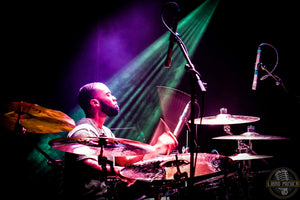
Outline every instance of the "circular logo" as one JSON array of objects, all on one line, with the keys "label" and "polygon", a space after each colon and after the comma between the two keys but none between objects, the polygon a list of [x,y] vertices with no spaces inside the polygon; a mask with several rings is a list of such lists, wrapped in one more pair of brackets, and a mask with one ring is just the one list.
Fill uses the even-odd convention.
[{"label": "circular logo", "polygon": [[266,185],[272,195],[276,197],[281,199],[285,199],[289,198],[294,195],[299,188],[300,186],[300,182],[295,172],[288,168],[282,167],[283,168],[278,168],[273,171],[272,172],[269,177],[266,183]]}]

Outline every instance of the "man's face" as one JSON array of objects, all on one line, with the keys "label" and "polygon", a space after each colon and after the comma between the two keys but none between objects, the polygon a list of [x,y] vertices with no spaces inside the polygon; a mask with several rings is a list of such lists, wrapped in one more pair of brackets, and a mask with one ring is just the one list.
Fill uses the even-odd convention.
[{"label": "man's face", "polygon": [[97,85],[96,96],[99,101],[100,101],[101,107],[101,111],[110,117],[115,116],[119,113],[119,108],[116,97],[113,96],[107,86],[103,85]]}]

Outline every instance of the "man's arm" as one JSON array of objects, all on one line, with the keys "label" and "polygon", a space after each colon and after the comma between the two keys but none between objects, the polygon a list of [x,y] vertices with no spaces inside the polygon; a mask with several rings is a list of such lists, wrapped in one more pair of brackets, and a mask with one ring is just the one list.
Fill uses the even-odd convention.
[{"label": "man's arm", "polygon": [[143,155],[135,156],[130,156],[116,157],[115,160],[118,165],[123,166],[127,166],[139,161],[148,159],[156,157],[158,155],[167,155],[171,153],[178,145],[178,142],[175,136],[170,131],[166,131],[168,132],[165,132],[161,135],[158,138],[157,142],[153,146],[155,149],[155,151],[151,153]]}]

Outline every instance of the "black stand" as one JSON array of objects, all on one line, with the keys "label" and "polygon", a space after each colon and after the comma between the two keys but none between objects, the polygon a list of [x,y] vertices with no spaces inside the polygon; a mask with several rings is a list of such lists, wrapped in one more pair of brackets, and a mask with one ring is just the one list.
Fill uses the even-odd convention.
[{"label": "black stand", "polygon": [[[161,19],[166,28],[170,31],[171,35],[170,38],[171,42],[176,42],[179,46],[187,62],[186,66],[186,70],[191,73],[190,89],[191,87],[191,115],[190,119],[191,121],[190,130],[191,130],[189,139],[190,153],[190,179],[188,182],[188,189],[191,190],[193,189],[194,171],[195,173],[194,160],[194,154],[196,151],[196,144],[195,146],[196,138],[196,134],[197,136],[195,125],[195,110],[196,90],[197,86],[200,90],[203,96],[206,91],[206,89],[203,82],[202,82],[200,78],[201,76],[199,72],[197,72],[190,58],[189,59],[188,51],[185,45],[181,39],[179,34],[175,31],[177,30],[175,28],[174,31],[170,28],[168,26],[165,22],[163,18],[163,12],[165,8],[166,7],[164,7],[161,12]],[[169,4],[173,4],[177,6],[177,10],[180,10],[178,5],[174,2],[169,2]]]},{"label": "black stand", "polygon": [[267,75],[262,77],[260,80],[261,80],[261,81],[266,79],[266,78],[270,76],[271,77],[275,80],[276,87],[277,86],[279,86],[280,85],[286,93],[287,95],[288,93],[288,92],[286,88],[285,87],[285,86],[282,81],[277,75],[273,75],[272,72],[269,71],[263,63],[260,63],[258,64],[261,69],[267,73]]},{"label": "black stand", "polygon": [[180,35],[175,33],[175,37],[176,41],[180,48],[187,62],[186,66],[185,66],[187,71],[191,73],[190,90],[191,88],[191,118],[190,116],[191,123],[190,127],[191,131],[189,140],[190,150],[190,176],[191,180],[193,179],[194,175],[194,154],[196,149],[195,146],[196,135],[195,122],[194,123],[195,117],[195,109],[196,91],[196,87],[197,85],[200,90],[202,95],[206,92],[206,88],[205,88],[204,84],[200,78],[201,76],[199,72],[197,72],[194,66],[189,57],[188,52],[183,42],[179,36]]},{"label": "black stand", "polygon": [[188,64],[186,64],[185,69],[191,74],[190,81],[191,103],[191,107],[190,122],[191,120],[190,129],[189,145],[190,151],[190,179],[188,182],[188,189],[191,193],[192,195],[193,186],[195,170],[195,162],[194,164],[195,153],[197,153],[196,147],[197,135],[195,124],[195,112],[196,92],[197,86],[200,90],[202,96],[206,92],[206,88],[205,88],[204,84],[200,78],[200,74],[196,70],[190,59],[186,48],[184,44],[180,38],[176,37],[178,43],[186,59]]},{"label": "black stand", "polygon": [[114,167],[113,166],[113,162],[109,160],[105,157],[103,155],[103,148],[105,144],[106,146],[106,139],[104,138],[99,138],[99,142],[98,144],[100,148],[100,155],[98,157],[98,164],[102,166],[102,169],[104,173],[104,176],[107,176],[108,174],[107,167],[107,163],[110,167],[110,171],[111,175],[115,175]]},{"label": "black stand", "polygon": [[188,52],[183,42],[179,36],[180,35],[175,33],[175,37],[176,41],[184,55],[185,58],[187,62],[186,66],[185,66],[187,71],[190,72],[191,76],[190,84],[191,94],[191,115],[190,119],[191,123],[190,126],[190,130],[191,130],[189,139],[190,155],[190,179],[188,182],[188,187],[190,191],[193,189],[193,184],[195,169],[194,158],[194,154],[198,152],[196,152],[196,147],[195,143],[197,135],[195,125],[195,111],[196,91],[197,86],[200,90],[202,95],[206,92],[206,88],[205,88],[204,84],[200,78],[202,76],[196,70],[194,66],[189,57]]},{"label": "black stand", "polygon": [[[102,177],[103,179],[109,187],[108,186],[107,198],[110,200],[114,199],[119,200],[119,196],[117,191],[116,190],[116,186],[117,182],[114,178],[111,180],[110,181],[110,177],[115,177],[116,174],[114,168],[113,161],[108,160],[107,158],[103,156],[104,149],[104,145],[108,144],[107,143],[105,138],[101,138],[101,137],[99,138],[98,147],[100,147],[100,153],[98,156],[98,164],[102,167],[103,175]],[[110,171],[107,170],[107,165],[109,165],[110,169]]]}]

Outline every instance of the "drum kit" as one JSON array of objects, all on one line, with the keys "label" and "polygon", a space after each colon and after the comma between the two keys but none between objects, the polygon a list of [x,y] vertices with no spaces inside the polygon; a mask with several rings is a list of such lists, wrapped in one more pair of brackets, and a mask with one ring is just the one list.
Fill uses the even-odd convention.
[{"label": "drum kit", "polygon": [[[222,108],[219,115],[195,119],[195,124],[210,125],[222,125],[227,135],[211,138],[215,140],[230,140],[237,141],[237,146],[236,155],[228,156],[210,153],[195,153],[195,177],[207,177],[207,175],[211,175],[209,179],[200,181],[196,181],[193,185],[203,185],[204,182],[209,182],[212,176],[225,178],[226,174],[220,175],[220,173],[227,173],[233,162],[242,162],[242,168],[250,170],[251,166],[250,161],[256,159],[264,159],[273,157],[266,155],[257,155],[253,149],[252,145],[252,141],[257,140],[284,140],[289,138],[260,134],[254,131],[254,126],[248,126],[248,131],[239,135],[232,134],[230,130],[230,125],[250,123],[260,121],[260,117],[227,114],[227,108]],[[12,131],[21,130],[22,133],[29,132],[42,134],[63,132],[72,130],[75,126],[75,121],[62,112],[45,108],[36,104],[32,104],[24,102],[12,102],[5,105],[4,110],[1,114],[0,118],[2,126]],[[178,186],[177,182],[186,182],[190,176],[190,153],[172,153],[169,155],[162,155],[147,160],[143,160],[125,167],[121,170],[120,175],[126,178],[141,181],[151,182],[156,181],[171,182],[178,189],[186,186],[186,184]],[[49,145],[53,148],[65,152],[77,154],[89,154],[106,157],[117,156],[133,156],[147,154],[156,150],[151,145],[127,139],[113,138],[71,137],[73,138],[60,138],[49,141]],[[170,189],[170,182],[168,186]]]}]

